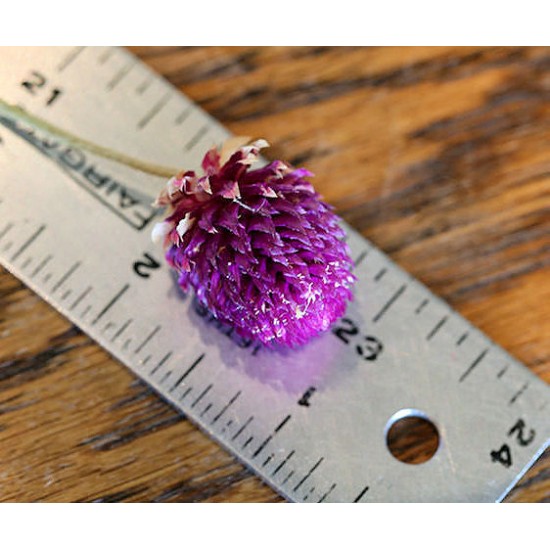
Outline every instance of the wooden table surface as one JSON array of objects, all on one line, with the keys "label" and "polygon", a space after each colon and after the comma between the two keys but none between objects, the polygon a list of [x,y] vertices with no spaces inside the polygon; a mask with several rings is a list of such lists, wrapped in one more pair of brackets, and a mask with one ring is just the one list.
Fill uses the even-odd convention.
[{"label": "wooden table surface", "polygon": [[[267,138],[273,145],[268,154],[308,167],[315,173],[315,186],[347,221],[543,379],[550,383],[550,48],[222,48],[135,48],[131,50],[235,133]],[[4,501],[281,501],[280,497],[149,390],[126,369],[3,269],[0,274],[0,499]],[[550,501],[550,454],[548,450],[505,500],[510,501]]]}]

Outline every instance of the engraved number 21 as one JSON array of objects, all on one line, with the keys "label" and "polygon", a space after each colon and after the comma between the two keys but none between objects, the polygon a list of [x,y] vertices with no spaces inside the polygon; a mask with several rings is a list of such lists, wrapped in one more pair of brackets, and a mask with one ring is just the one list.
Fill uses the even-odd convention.
[{"label": "engraved number 21", "polygon": [[21,86],[27,90],[31,95],[41,95],[46,97],[46,105],[51,106],[60,96],[63,92],[58,88],[49,86],[47,77],[37,71],[31,71],[29,76],[21,82]]}]

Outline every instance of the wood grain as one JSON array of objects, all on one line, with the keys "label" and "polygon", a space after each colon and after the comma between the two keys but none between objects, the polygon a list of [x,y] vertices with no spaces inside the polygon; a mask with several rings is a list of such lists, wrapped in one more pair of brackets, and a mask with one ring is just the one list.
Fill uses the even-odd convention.
[{"label": "wood grain", "polygon": [[[130,49],[237,134],[266,138],[274,145],[269,155],[305,165],[316,173],[315,186],[347,221],[543,379],[550,383],[550,87],[550,48],[250,48],[135,48]],[[282,499],[148,389],[127,370],[3,269],[0,273],[0,499],[4,501],[224,501],[268,502]],[[550,502],[550,454],[548,450],[505,500],[513,502]]]}]

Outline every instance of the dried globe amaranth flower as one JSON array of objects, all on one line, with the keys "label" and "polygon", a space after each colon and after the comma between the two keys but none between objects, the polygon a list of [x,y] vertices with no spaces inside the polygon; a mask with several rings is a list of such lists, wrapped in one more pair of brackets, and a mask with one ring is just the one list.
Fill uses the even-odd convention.
[{"label": "dried globe amaranth flower", "polygon": [[199,176],[191,171],[183,172],[169,180],[157,200],[157,204],[169,207],[168,217],[153,229],[153,240],[165,243],[167,261],[179,274],[178,284],[185,290],[193,288],[199,301],[219,320],[232,326],[241,337],[258,340],[266,344],[300,345],[327,328],[345,312],[347,301],[352,298],[351,288],[355,280],[351,272],[353,264],[337,217],[305,178],[313,176],[304,168],[296,169],[281,161],[274,161],[263,167],[251,170],[251,164],[257,160],[260,149],[269,145],[263,139],[241,146],[225,160],[217,149],[209,150],[201,163],[205,175]]}]

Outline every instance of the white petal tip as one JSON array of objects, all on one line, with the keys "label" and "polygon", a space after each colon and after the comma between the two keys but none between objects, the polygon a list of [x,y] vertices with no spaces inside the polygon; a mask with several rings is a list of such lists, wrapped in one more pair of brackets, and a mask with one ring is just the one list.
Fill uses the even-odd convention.
[{"label": "white petal tip", "polygon": [[181,239],[193,224],[193,220],[190,219],[190,214],[188,213],[183,217],[185,218],[181,219],[176,228],[178,235],[179,235]]},{"label": "white petal tip", "polygon": [[259,149],[261,149],[269,147],[270,145],[268,141],[264,139],[258,139],[252,143],[253,146]]},{"label": "white petal tip", "polygon": [[163,242],[165,237],[167,236],[171,229],[172,225],[167,222],[158,222],[153,228],[151,234],[151,238],[154,244],[158,244]]}]

